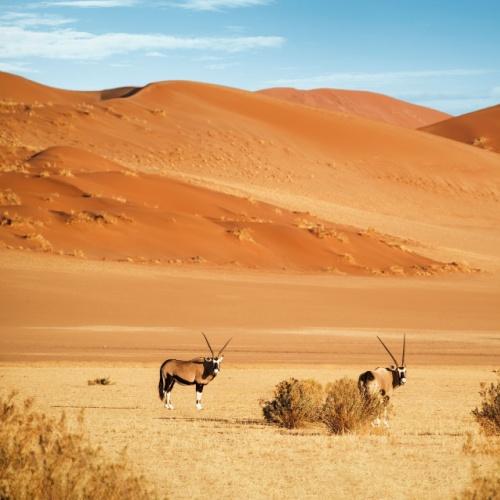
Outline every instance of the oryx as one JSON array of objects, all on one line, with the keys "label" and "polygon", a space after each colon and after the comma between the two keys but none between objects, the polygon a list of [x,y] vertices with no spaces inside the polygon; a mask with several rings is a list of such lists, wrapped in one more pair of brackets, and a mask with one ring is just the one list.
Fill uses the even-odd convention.
[{"label": "oryx", "polygon": [[[395,389],[405,384],[407,379],[405,361],[405,351],[406,335],[404,335],[403,342],[402,357],[400,365],[396,359],[378,335],[377,338],[391,357],[395,364],[388,368],[378,367],[374,370],[367,371],[361,374],[358,379],[358,388],[363,395],[373,394],[379,394],[384,403],[384,425],[388,427],[387,416],[387,405]],[[373,424],[377,426],[380,425],[380,418],[377,418]]]},{"label": "oryx", "polygon": [[216,377],[220,370],[220,365],[224,358],[221,355],[231,340],[231,337],[215,356],[207,337],[202,333],[211,352],[212,357],[200,357],[187,361],[172,359],[165,360],[160,368],[159,393],[159,397],[163,402],[166,393],[165,409],[174,409],[171,399],[171,391],[176,382],[182,385],[196,385],[196,407],[199,411],[203,408],[201,402],[203,387]]}]

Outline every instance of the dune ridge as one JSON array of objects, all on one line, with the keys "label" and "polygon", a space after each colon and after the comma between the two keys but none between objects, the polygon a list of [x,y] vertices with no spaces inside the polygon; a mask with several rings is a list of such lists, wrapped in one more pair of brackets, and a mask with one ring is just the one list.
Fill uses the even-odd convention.
[{"label": "dune ridge", "polygon": [[494,106],[444,120],[434,124],[421,128],[422,131],[468,144],[493,152],[500,153],[500,104]]},{"label": "dune ridge", "polygon": [[397,99],[378,93],[366,91],[345,90],[328,88],[322,88],[306,90],[284,87],[276,87],[257,91],[258,93],[282,100],[335,112],[350,114],[398,126],[414,129],[426,126],[450,117],[451,116],[443,112]]}]

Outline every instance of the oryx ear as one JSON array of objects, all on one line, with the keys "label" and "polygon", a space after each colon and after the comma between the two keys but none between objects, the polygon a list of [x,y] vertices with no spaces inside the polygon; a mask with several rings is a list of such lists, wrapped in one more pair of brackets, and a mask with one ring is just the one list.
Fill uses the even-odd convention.
[{"label": "oryx ear", "polygon": [[209,361],[208,362],[212,361],[212,358],[210,357],[205,357],[205,361]]},{"label": "oryx ear", "polygon": [[220,362],[222,362],[224,358],[224,356],[221,356],[218,358]]},{"label": "oryx ear", "polygon": [[392,364],[391,367],[391,369],[395,370],[397,368],[396,365]]}]

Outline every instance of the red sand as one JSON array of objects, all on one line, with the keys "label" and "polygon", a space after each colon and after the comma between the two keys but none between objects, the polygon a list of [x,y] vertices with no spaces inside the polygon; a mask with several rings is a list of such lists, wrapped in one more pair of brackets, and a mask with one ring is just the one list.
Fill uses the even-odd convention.
[{"label": "red sand", "polygon": [[476,146],[483,149],[499,153],[500,151],[500,104],[492,107],[487,108],[442,121],[426,127],[422,127],[422,130],[433,134]]},{"label": "red sand", "polygon": [[372,92],[334,89],[326,88],[307,90],[301,90],[293,88],[270,88],[258,91],[258,93],[286,101],[334,112],[354,115],[391,124],[414,129],[428,125],[448,118],[450,115],[439,111],[410,103],[381,94]]}]

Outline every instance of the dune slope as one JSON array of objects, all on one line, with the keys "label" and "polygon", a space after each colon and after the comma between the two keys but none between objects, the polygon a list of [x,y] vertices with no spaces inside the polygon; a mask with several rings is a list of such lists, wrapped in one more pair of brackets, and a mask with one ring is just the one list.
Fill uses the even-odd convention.
[{"label": "dune slope", "polygon": [[472,145],[487,150],[500,153],[500,104],[495,106],[483,109],[439,122],[432,125],[421,128],[423,131]]},{"label": "dune slope", "polygon": [[8,172],[0,175],[0,191],[4,210],[0,218],[0,241],[9,248],[20,248],[92,258],[158,263],[232,265],[256,268],[307,270],[354,274],[429,274],[446,270],[460,270],[456,265],[442,265],[408,251],[395,241],[374,232],[363,232],[322,221],[306,213],[291,212],[263,203],[214,191],[157,175],[131,172],[118,164],[91,153],[70,147],[52,147],[32,157],[24,166],[23,172]]},{"label": "dune slope", "polygon": [[303,90],[292,88],[270,88],[259,90],[258,93],[279,99],[330,111],[350,114],[408,128],[416,129],[449,118],[448,114],[429,108],[417,105],[374,92],[323,88],[308,90]]},{"label": "dune slope", "polygon": [[[0,85],[0,111],[4,128],[0,140],[0,171],[23,171],[23,164],[35,155],[53,146],[69,146],[91,152],[134,171],[152,174],[163,174],[232,194],[249,197],[288,209],[312,213],[332,223],[371,229],[400,237],[409,248],[441,261],[466,260],[475,266],[497,267],[500,244],[500,159],[489,152],[436,136],[350,115],[328,112],[271,98],[258,94],[220,86],[190,82],[159,82],[138,89],[129,87],[94,93],[70,93],[78,102],[64,102],[66,92],[61,92],[61,101],[42,102],[38,93],[36,106],[14,99],[11,85]],[[47,88],[28,82],[34,94]],[[19,78],[3,74],[0,83]]]}]

